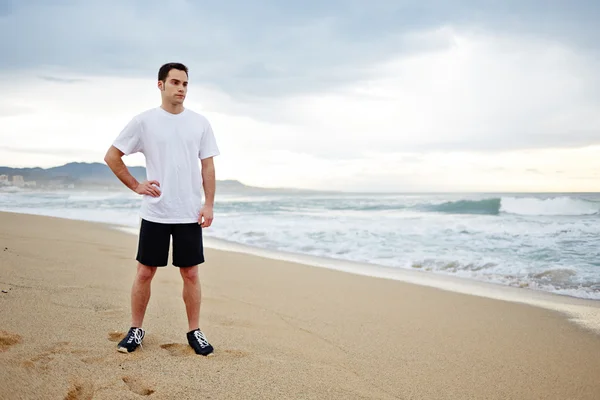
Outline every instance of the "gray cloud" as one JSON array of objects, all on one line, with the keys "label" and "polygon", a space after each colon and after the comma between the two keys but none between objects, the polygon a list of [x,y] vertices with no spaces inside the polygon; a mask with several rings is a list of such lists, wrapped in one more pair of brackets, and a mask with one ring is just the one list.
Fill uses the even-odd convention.
[{"label": "gray cloud", "polygon": [[[435,28],[448,24],[468,27],[475,30],[560,41],[600,62],[599,46],[595,38],[600,37],[600,2],[550,2],[542,0],[493,2],[484,6],[477,0],[426,0],[419,2],[400,0],[305,1],[301,2],[226,0],[220,2],[197,4],[183,0],[173,0],[167,9],[163,0],[92,0],[84,2],[72,0],[0,0],[0,36],[11,39],[0,42],[0,72],[29,69],[49,82],[74,83],[79,79],[69,78],[68,74],[133,76],[155,79],[158,66],[167,61],[183,61],[191,67],[190,80],[216,87],[232,96],[236,103],[230,110],[237,115],[246,114],[264,120],[295,124],[293,111],[286,113],[273,107],[280,98],[296,94],[340,90],[345,84],[371,76],[370,66],[401,54],[412,54],[446,48],[453,45],[443,36],[429,38],[427,42],[411,40],[407,33]],[[361,157],[367,152],[418,152],[463,150],[486,151],[582,146],[600,143],[600,134],[592,128],[549,132],[530,127],[530,121],[543,119],[555,110],[543,110],[534,115],[513,115],[509,130],[486,126],[483,134],[456,132],[456,141],[438,139],[426,144],[399,143],[393,138],[368,138],[340,146],[337,142],[330,146],[309,141],[300,143],[295,150],[323,157],[344,160]],[[588,102],[591,116],[599,107],[600,80],[586,83],[586,93],[581,99]],[[24,110],[0,104],[0,115],[13,115]],[[522,117],[522,126],[513,121]],[[490,87],[490,100],[494,88]]]},{"label": "gray cloud", "polygon": [[9,16],[12,12],[12,1],[10,0],[3,0],[1,1],[0,2],[0,17]]},{"label": "gray cloud", "polygon": [[39,78],[46,81],[53,82],[69,84],[82,82],[86,81],[84,79],[72,78],[65,78],[50,76],[44,75],[40,75]]},{"label": "gray cloud", "polygon": [[[172,2],[166,11],[164,1],[135,1],[97,0],[82,2],[70,0],[21,0],[1,3],[0,35],[11,38],[0,43],[0,69],[59,67],[81,73],[130,75],[155,77],[157,67],[165,61],[178,60],[191,64],[193,80],[210,83],[235,96],[274,96],[331,89],[362,77],[367,66],[403,52],[427,51],[429,47],[412,43],[401,37],[403,33],[450,24],[459,24],[493,30],[546,36],[597,50],[593,37],[598,37],[599,4],[536,1],[527,2],[505,1],[483,6],[476,0],[429,0],[418,2],[391,0],[318,2],[314,0],[299,3],[275,1],[251,2],[240,0],[195,4],[181,0]],[[429,44],[433,49],[450,44],[439,42]]]}]

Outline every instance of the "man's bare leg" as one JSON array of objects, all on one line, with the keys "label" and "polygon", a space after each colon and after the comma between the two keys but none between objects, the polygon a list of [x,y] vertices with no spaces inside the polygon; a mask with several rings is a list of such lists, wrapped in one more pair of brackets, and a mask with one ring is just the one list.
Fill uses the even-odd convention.
[{"label": "man's bare leg", "polygon": [[199,328],[199,324],[201,297],[201,287],[198,276],[198,265],[191,267],[184,267],[180,268],[180,272],[183,279],[183,298],[185,303],[189,327],[187,335],[188,342],[197,354],[205,356],[210,356],[214,353],[214,348],[208,341],[205,335]]},{"label": "man's bare leg", "polygon": [[117,346],[118,351],[124,353],[129,353],[135,350],[142,342],[146,332],[141,328],[151,293],[151,283],[156,271],[157,267],[148,267],[138,262],[136,275],[131,290],[131,308],[132,322],[129,331]]},{"label": "man's bare leg", "polygon": [[190,267],[184,267],[180,268],[180,273],[183,279],[183,290],[182,294],[186,309],[189,327],[189,331],[199,329],[199,320],[201,297],[201,288],[198,276],[198,265]]},{"label": "man's bare leg", "polygon": [[137,271],[131,291],[131,299],[132,327],[137,327],[141,328],[149,301],[151,293],[151,283],[156,271],[157,267],[151,267],[138,263],[137,267]]}]

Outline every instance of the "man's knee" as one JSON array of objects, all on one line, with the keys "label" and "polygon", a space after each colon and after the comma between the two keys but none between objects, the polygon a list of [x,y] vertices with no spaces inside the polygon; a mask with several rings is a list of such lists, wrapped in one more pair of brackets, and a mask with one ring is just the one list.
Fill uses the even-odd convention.
[{"label": "man's knee", "polygon": [[180,272],[183,279],[187,281],[194,282],[198,281],[198,265],[190,267],[180,268]]},{"label": "man's knee", "polygon": [[152,267],[144,265],[140,263],[138,263],[137,276],[137,280],[143,282],[151,281],[155,274],[156,273],[157,267]]}]

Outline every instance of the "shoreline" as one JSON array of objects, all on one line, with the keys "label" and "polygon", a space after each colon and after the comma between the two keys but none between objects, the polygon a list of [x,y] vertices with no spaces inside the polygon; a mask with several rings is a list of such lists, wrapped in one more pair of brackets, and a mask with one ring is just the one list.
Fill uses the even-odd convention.
[{"label": "shoreline", "polygon": [[[432,272],[389,267],[376,264],[363,263],[267,249],[243,244],[209,236],[204,236],[204,247],[217,250],[252,255],[267,259],[291,262],[312,267],[328,269],[361,276],[391,280],[463,294],[496,300],[505,301],[528,305],[561,313],[569,321],[600,336],[600,300],[589,299],[530,288],[522,288],[486,281]],[[97,224],[135,237],[138,233],[137,228],[103,221],[72,218],[60,216],[13,211],[0,211],[2,213],[36,216]]]},{"label": "shoreline", "polygon": [[[501,281],[504,275],[500,274],[500,281],[485,276],[475,277],[470,277],[463,274],[448,274],[438,270],[427,271],[415,268],[397,267],[368,262],[347,260],[271,249],[234,242],[219,238],[213,237],[209,234],[204,236],[207,247],[256,255],[277,260],[286,260],[368,276],[378,277],[403,281],[450,290],[460,293],[480,295],[491,298],[512,301],[523,301],[529,304],[534,304],[553,309],[550,304],[557,303],[554,296],[561,298],[583,300],[575,305],[592,305],[597,304],[600,308],[600,298],[594,298],[596,292],[590,297],[586,297],[586,293],[578,294],[574,288],[561,289],[553,287],[551,283],[549,288],[537,287],[536,282],[527,282],[519,286]],[[140,218],[134,217],[125,223],[119,223],[109,219],[99,218],[92,218],[76,215],[65,216],[50,212],[40,212],[22,211],[9,209],[0,211],[31,215],[38,215],[104,224],[137,236],[137,227],[135,222]],[[595,326],[600,330],[600,320]],[[509,288],[508,292],[501,288]],[[558,303],[570,301],[559,301]]]},{"label": "shoreline", "polygon": [[[561,313],[571,322],[600,336],[600,300],[586,299],[573,296],[528,288],[521,288],[467,278],[409,269],[388,267],[379,265],[327,258],[260,248],[216,238],[204,236],[204,247],[218,250],[255,256],[276,261],[282,261],[291,262],[311,267],[323,268],[366,277],[384,279],[434,288],[451,292],[490,299],[524,304]],[[137,237],[137,230],[131,227],[108,224],[113,229],[121,231]]]}]

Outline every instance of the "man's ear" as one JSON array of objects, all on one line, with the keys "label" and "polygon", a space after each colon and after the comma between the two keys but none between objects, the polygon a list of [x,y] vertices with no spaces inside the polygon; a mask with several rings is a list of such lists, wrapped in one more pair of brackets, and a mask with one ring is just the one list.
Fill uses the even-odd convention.
[{"label": "man's ear", "polygon": [[162,81],[158,81],[157,87],[162,91],[164,87],[164,82]]}]

